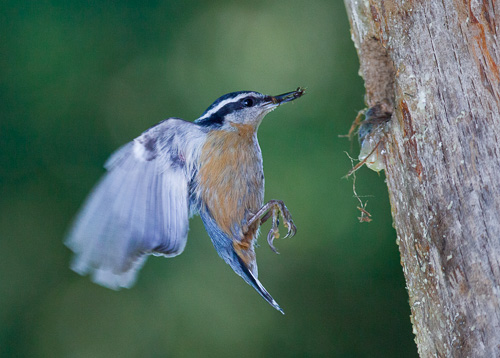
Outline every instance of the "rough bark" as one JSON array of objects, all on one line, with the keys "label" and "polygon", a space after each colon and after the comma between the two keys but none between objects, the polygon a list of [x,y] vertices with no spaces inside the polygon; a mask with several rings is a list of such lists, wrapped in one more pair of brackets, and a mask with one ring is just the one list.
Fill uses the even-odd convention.
[{"label": "rough bark", "polygon": [[360,59],[361,73],[365,81],[367,106],[372,106],[384,100],[392,105],[392,117],[383,141],[382,159],[384,163],[394,222],[398,238],[402,266],[406,280],[416,344],[421,357],[500,357],[500,73],[497,65],[500,58],[498,33],[500,22],[500,6],[498,0],[385,0],[345,0],[354,42]]}]

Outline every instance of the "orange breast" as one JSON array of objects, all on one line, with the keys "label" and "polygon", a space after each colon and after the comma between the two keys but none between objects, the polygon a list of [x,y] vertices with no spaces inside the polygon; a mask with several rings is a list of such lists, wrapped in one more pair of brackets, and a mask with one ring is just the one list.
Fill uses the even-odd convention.
[{"label": "orange breast", "polygon": [[233,125],[235,131],[226,131],[220,130],[209,133],[200,157],[200,167],[198,175],[198,183],[201,197],[220,228],[230,237],[237,240],[246,246],[250,244],[257,229],[258,224],[251,228],[247,234],[243,233],[242,226],[252,213],[257,212],[263,204],[264,186],[264,180],[261,153],[254,128],[246,125]]}]

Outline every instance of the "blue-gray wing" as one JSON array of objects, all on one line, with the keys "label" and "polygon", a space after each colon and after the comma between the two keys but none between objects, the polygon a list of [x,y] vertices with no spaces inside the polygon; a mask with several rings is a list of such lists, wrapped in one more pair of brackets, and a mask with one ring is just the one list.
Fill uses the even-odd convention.
[{"label": "blue-gray wing", "polygon": [[186,153],[190,148],[185,132],[196,125],[176,119],[169,119],[146,131],[142,135],[115,152],[106,163],[107,172],[88,197],[77,217],[65,243],[75,254],[72,264],[72,269],[80,274],[90,274],[94,282],[113,289],[133,286],[137,273],[149,254],[161,255],[171,257],[180,254],[184,249],[187,239],[189,214],[188,183],[190,179],[192,163],[186,162],[186,158],[192,160],[192,153]]}]

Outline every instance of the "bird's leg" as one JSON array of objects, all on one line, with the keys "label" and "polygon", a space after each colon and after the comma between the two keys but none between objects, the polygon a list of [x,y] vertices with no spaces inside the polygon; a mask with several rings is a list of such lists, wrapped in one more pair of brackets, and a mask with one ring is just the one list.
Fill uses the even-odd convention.
[{"label": "bird's leg", "polygon": [[279,238],[279,231],[278,227],[279,223],[279,214],[283,219],[283,225],[288,229],[287,235],[283,238],[293,237],[297,230],[294,224],[290,213],[282,200],[270,200],[251,217],[247,223],[248,228],[249,227],[258,220],[260,220],[259,226],[267,221],[272,216],[272,227],[268,234],[267,239],[271,249],[276,253],[278,253],[273,244],[274,239]]},{"label": "bird's leg", "polygon": [[272,211],[269,211],[263,215],[260,221],[260,226],[262,226],[272,215]]}]

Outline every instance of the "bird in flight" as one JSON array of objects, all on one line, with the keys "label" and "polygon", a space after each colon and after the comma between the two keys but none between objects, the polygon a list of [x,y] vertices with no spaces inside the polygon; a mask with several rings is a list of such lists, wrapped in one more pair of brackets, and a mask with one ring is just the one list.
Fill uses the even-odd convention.
[{"label": "bird in flight", "polygon": [[275,251],[273,240],[279,237],[278,225],[280,216],[290,238],[297,231],[290,214],[282,200],[272,200],[264,204],[264,178],[262,156],[257,137],[257,130],[265,115],[285,103],[295,100],[304,94],[303,88],[274,97],[251,91],[233,92],[220,97],[194,123],[171,117],[162,121],[116,151],[105,163],[106,172],[89,196],[78,214],[65,242],[75,254],[71,266],[80,275],[90,274],[94,282],[113,289],[133,286],[139,270],[149,255],[172,257],[181,254],[186,245],[190,215],[199,214],[219,256],[269,303],[282,313],[284,312],[259,281],[254,247],[261,225],[271,217],[272,227],[267,237],[270,247]]}]

